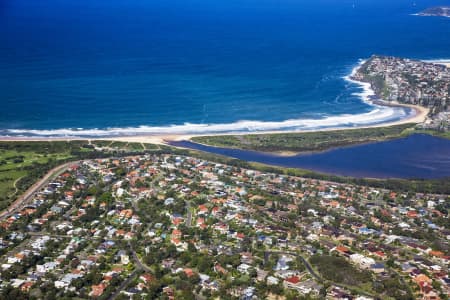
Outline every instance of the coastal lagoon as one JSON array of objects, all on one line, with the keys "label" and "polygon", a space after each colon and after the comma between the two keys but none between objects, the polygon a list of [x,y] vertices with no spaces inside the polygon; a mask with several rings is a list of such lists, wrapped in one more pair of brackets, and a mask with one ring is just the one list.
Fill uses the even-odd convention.
[{"label": "coastal lagoon", "polygon": [[446,18],[428,18],[411,15],[429,6],[442,5],[443,1],[417,1],[403,0],[392,1],[278,0],[154,0],[150,1],[132,0],[39,0],[0,1],[0,94],[2,106],[0,110],[0,136],[108,136],[162,133],[197,133],[276,131],[283,130],[313,130],[327,128],[364,126],[399,120],[412,114],[412,109],[375,106],[369,102],[370,91],[358,84],[344,79],[361,60],[375,54],[424,59],[448,58],[450,46],[450,21]]},{"label": "coastal lagoon", "polygon": [[323,152],[290,156],[282,156],[269,153],[208,146],[186,141],[170,142],[171,145],[193,149],[227,156],[247,161],[285,167],[306,169],[329,174],[357,177],[384,178],[422,178],[426,179],[450,177],[450,140],[422,134],[415,134],[408,137],[392,140],[338,148]]}]

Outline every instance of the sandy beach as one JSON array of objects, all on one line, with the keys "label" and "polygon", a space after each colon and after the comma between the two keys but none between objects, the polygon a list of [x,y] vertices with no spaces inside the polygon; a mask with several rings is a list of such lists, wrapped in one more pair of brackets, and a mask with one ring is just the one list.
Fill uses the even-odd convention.
[{"label": "sandy beach", "polygon": [[450,68],[450,59],[448,59],[443,60],[432,60],[426,61],[432,63],[447,66],[445,67]]},{"label": "sandy beach", "polygon": [[[236,135],[259,134],[291,133],[296,133],[320,131],[327,131],[343,129],[350,129],[347,127],[331,127],[326,129],[316,130],[277,131],[238,132],[229,132],[205,134],[150,134],[146,135],[124,136],[90,138],[80,137],[0,137],[0,141],[51,141],[90,140],[105,140],[127,142],[162,144],[166,145],[171,141],[175,141],[188,140],[195,136],[220,135]],[[411,123],[421,123],[425,121],[430,109],[416,105],[393,103],[389,103],[389,106],[401,106],[411,108],[415,111],[414,115],[397,121],[364,126],[352,127],[355,128],[366,128],[383,127]]]},{"label": "sandy beach", "polygon": [[[189,140],[196,136],[208,136],[261,134],[292,133],[312,132],[364,128],[383,127],[411,123],[421,123],[425,121],[429,112],[428,108],[422,106],[377,100],[373,100],[375,94],[369,83],[352,80],[352,76],[364,61],[354,67],[350,75],[343,77],[347,81],[359,85],[363,91],[356,94],[366,103],[374,108],[371,112],[356,114],[347,114],[332,116],[322,119],[291,119],[273,122],[267,121],[250,121],[246,120],[222,124],[186,124],[156,127],[144,126],[124,128],[88,129],[79,131],[69,128],[51,130],[16,130],[12,136],[0,136],[0,141],[39,141],[102,140],[141,143],[166,144],[171,141]],[[407,107],[413,111],[402,117],[392,118],[392,111],[388,107]],[[429,61],[430,62],[450,65],[450,60]],[[23,134],[21,137],[15,134]],[[27,137],[27,133],[32,135]]]},{"label": "sandy beach", "polygon": [[[193,137],[198,136],[206,136],[209,134],[173,134],[171,135],[148,135],[105,138],[105,140],[112,140],[130,142],[165,144],[170,141],[174,141],[189,140]],[[411,108],[415,110],[414,116],[393,122],[389,122],[366,126],[360,126],[355,128],[368,128],[383,127],[411,123],[421,123],[425,121],[429,112],[429,109],[421,106],[415,105],[394,103],[390,103],[390,106],[402,106]],[[292,133],[296,133],[320,131],[329,131],[343,129],[350,129],[347,127],[333,127],[335,128],[330,128],[318,130],[309,130],[287,131],[269,131],[247,132],[214,133],[210,134],[215,136],[220,135],[237,135],[260,134]],[[286,155],[291,155],[291,153],[286,153]]]}]

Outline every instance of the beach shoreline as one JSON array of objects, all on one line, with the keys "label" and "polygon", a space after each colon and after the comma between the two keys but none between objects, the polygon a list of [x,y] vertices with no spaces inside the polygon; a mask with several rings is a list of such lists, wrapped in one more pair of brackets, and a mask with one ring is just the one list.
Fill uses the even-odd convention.
[{"label": "beach shoreline", "polygon": [[[69,131],[71,135],[57,134],[52,135],[48,134],[37,134],[28,136],[16,135],[0,136],[0,141],[48,141],[99,140],[114,141],[136,143],[147,143],[164,145],[168,145],[170,141],[190,140],[194,137],[206,136],[249,135],[290,133],[323,132],[337,130],[360,129],[394,126],[409,123],[423,123],[427,118],[429,112],[428,108],[417,105],[399,103],[372,99],[376,96],[369,83],[355,80],[352,77],[360,66],[366,61],[361,59],[358,64],[352,69],[350,73],[342,78],[347,81],[359,85],[362,91],[354,94],[360,96],[361,100],[374,108],[371,112],[364,114],[348,115],[348,117],[356,116],[360,117],[373,117],[371,114],[377,111],[377,107],[383,109],[399,107],[410,109],[414,113],[408,113],[406,116],[396,120],[377,121],[376,118],[371,124],[365,120],[361,120],[341,125],[337,124],[336,126],[319,124],[316,128],[306,129],[282,129],[278,130],[264,129],[259,129],[256,124],[250,125],[246,130],[238,129],[224,129],[220,131],[214,130],[215,128],[198,133],[180,132],[163,132],[159,133],[149,132],[147,133],[143,132],[141,127],[135,128],[136,132],[133,135],[133,128],[127,129],[129,133],[125,134],[115,133],[111,132],[111,135],[94,135],[97,131],[102,133],[106,130],[96,129],[87,130],[93,132],[91,136],[83,135],[77,136],[75,130],[66,129],[56,130],[54,131]],[[450,66],[450,60],[430,60],[429,62],[442,64],[447,62]],[[221,124],[212,124],[204,127],[206,130],[208,127],[221,126]],[[297,120],[287,120],[282,122],[288,123]],[[313,122],[320,123],[321,119],[313,120]],[[340,118],[346,117],[346,115],[336,116]],[[284,128],[290,128],[286,124]],[[255,130],[249,129],[253,126]],[[285,155],[290,155],[290,153],[285,153]],[[35,130],[28,130],[32,132]]]},{"label": "beach shoreline", "polygon": [[66,137],[40,137],[36,136],[30,137],[16,137],[12,136],[6,137],[0,137],[0,141],[66,141],[83,140],[81,141],[97,140],[116,141],[134,143],[145,143],[167,145],[171,141],[189,140],[194,137],[213,135],[217,136],[236,135],[247,135],[270,134],[290,133],[323,132],[337,130],[375,128],[392,126],[410,123],[421,123],[425,121],[429,112],[429,109],[421,106],[408,104],[392,103],[384,103],[385,106],[396,107],[405,107],[414,110],[414,114],[400,120],[363,126],[348,127],[340,126],[319,129],[305,130],[275,130],[248,132],[229,132],[193,134],[180,133],[178,134],[150,134],[130,135],[102,137],[78,137],[74,136]]},{"label": "beach shoreline", "polygon": [[442,59],[438,60],[425,60],[425,62],[433,63],[434,64],[443,65],[447,67],[448,68],[450,68],[450,59]]}]

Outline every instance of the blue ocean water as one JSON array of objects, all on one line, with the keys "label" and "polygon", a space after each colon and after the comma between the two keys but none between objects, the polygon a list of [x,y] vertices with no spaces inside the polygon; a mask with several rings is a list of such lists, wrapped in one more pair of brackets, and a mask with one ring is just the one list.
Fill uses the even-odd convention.
[{"label": "blue ocean water", "polygon": [[409,111],[374,107],[361,100],[362,87],[343,79],[360,60],[374,54],[392,55],[423,59],[450,58],[450,18],[421,17],[410,15],[428,6],[448,4],[448,1],[421,0],[313,0],[68,0],[0,0],[0,135],[107,134],[127,134],[153,132],[206,132],[210,131],[302,129],[375,123],[404,117]]},{"label": "blue ocean water", "polygon": [[208,146],[185,141],[170,142],[176,146],[185,147],[255,162],[286,167],[307,169],[325,173],[355,177],[388,178],[439,178],[450,177],[450,140],[426,135],[417,134],[404,138],[381,142],[342,147],[319,153],[303,154],[292,156],[279,156],[274,154],[243,150]]}]

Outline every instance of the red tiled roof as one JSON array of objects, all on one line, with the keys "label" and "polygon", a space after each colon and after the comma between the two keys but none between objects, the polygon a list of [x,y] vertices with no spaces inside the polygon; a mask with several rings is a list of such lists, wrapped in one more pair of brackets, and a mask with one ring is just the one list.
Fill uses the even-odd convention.
[{"label": "red tiled roof", "polygon": [[338,252],[345,253],[349,252],[349,249],[347,247],[343,246],[337,246],[336,249]]},{"label": "red tiled roof", "polygon": [[300,282],[300,278],[297,276],[292,276],[290,277],[285,279],[285,281],[289,282],[293,284],[298,284],[296,283]]}]

